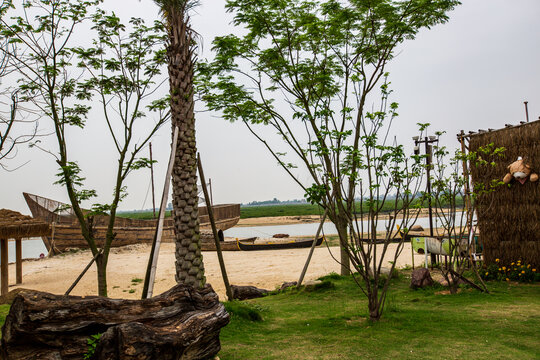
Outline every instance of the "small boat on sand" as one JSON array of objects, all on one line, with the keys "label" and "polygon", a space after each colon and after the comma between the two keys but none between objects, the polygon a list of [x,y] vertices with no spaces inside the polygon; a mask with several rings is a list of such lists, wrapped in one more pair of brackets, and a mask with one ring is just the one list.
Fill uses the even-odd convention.
[{"label": "small boat on sand", "polygon": [[[278,239],[272,238],[274,239],[258,239],[254,241],[245,241],[237,240],[237,245],[240,250],[244,251],[267,250],[292,249],[299,248],[308,248],[312,246],[314,239],[298,238],[292,238]],[[316,246],[321,245],[323,240],[323,236],[317,239]]]},{"label": "small boat on sand", "polygon": [[[241,242],[247,244],[253,243],[258,237],[253,237],[251,238],[231,240],[226,240],[220,241],[220,247],[222,251],[239,251],[240,249],[238,246],[237,242]],[[208,237],[204,238],[201,242],[201,251],[216,251],[216,248],[214,240],[212,235],[212,237]]]}]

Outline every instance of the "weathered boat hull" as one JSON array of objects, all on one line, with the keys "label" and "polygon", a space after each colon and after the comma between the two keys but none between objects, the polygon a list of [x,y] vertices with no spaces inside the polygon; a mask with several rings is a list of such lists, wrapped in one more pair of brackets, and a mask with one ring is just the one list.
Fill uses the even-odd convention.
[{"label": "weathered boat hull", "polygon": [[[243,251],[269,250],[289,249],[302,248],[308,248],[312,246],[314,239],[290,239],[292,240],[278,241],[268,241],[261,243],[249,243],[242,241],[237,241],[239,249]],[[323,237],[317,239],[316,247],[322,244]]]},{"label": "weathered boat hull", "polygon": [[[53,252],[60,252],[72,248],[89,248],[81,233],[80,227],[70,207],[60,202],[48,199],[35,195],[24,193],[23,194],[34,218],[43,220],[52,224],[52,235],[42,238],[49,252],[53,247]],[[134,244],[151,243],[154,237],[157,220],[145,220],[116,217],[115,222],[115,238],[111,246],[116,247]],[[236,204],[214,205],[213,210],[217,228],[223,230],[230,228],[238,223],[240,216],[240,205]],[[105,240],[109,217],[105,215],[94,216],[93,227],[96,241],[98,246],[102,246]],[[167,218],[164,223],[162,238],[161,242],[174,242],[174,237],[173,219]],[[206,207],[199,207],[200,230],[210,230],[210,225]]]}]

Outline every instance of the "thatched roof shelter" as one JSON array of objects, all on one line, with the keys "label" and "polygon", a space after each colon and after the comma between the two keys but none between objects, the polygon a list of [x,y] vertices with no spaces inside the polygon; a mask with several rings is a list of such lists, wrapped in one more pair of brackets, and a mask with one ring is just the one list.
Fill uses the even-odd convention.
[{"label": "thatched roof shelter", "polygon": [[[521,260],[532,265],[540,266],[540,181],[534,182],[526,181],[523,185],[514,180],[510,185],[497,187],[493,192],[482,195],[478,200],[477,215],[484,252],[484,257],[487,263],[493,263],[496,259],[500,259],[501,263],[510,263],[517,260]],[[487,184],[494,179],[502,180],[508,170],[507,166],[521,157],[532,167],[532,171],[540,174],[540,120],[515,126],[508,126],[502,129],[477,133],[467,136],[469,144],[469,152],[476,152],[480,148],[493,143],[495,147],[505,147],[504,156],[484,160],[494,161],[496,166],[482,167],[472,166],[470,170],[473,185]]]},{"label": "thatched roof shelter", "polygon": [[50,228],[49,224],[31,217],[23,215],[15,211],[4,209],[0,209],[0,239],[37,237],[50,234]]}]

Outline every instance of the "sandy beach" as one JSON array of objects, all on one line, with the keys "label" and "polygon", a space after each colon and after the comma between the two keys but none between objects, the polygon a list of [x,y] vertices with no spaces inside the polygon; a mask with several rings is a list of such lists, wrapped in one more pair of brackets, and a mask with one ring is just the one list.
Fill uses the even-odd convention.
[{"label": "sandy beach", "polygon": [[[236,285],[251,285],[272,290],[286,281],[297,281],[310,249],[293,249],[291,250],[273,250],[244,252],[240,251],[223,252],[230,283]],[[23,261],[23,283],[16,286],[10,286],[10,290],[18,287],[43,291],[63,295],[91,259],[91,253],[86,250],[74,253],[57,256],[51,258]],[[140,298],[143,284],[135,279],[143,279],[150,251],[150,245],[132,245],[111,250],[108,268],[108,295],[113,298]],[[164,292],[175,285],[174,244],[166,243],[161,246],[154,290],[154,295]],[[332,272],[339,272],[339,265],[331,256],[339,257],[339,248],[320,246],[315,251],[305,279],[312,280]],[[211,284],[221,299],[225,299],[225,292],[216,252],[203,252],[207,282]],[[93,265],[72,292],[72,295],[88,296],[97,294],[96,270]],[[396,265],[401,267],[411,263],[410,244],[406,244]],[[15,264],[9,264],[10,285],[15,284]],[[415,255],[415,265],[420,264],[423,260],[423,255]],[[385,262],[391,260],[391,256],[386,256]],[[389,254],[396,244],[392,244]]]}]

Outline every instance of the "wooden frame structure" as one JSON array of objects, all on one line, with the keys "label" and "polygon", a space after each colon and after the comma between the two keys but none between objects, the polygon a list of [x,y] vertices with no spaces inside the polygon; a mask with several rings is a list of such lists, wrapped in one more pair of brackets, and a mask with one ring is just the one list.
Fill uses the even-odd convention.
[{"label": "wooden frame structure", "polygon": [[8,262],[8,243],[9,239],[15,239],[16,251],[16,284],[22,283],[22,238],[45,236],[50,234],[50,226],[45,222],[31,218],[30,216],[26,216],[14,211],[5,209],[0,209],[0,268],[1,272],[0,277],[0,291],[1,295],[7,294],[9,285]]}]

